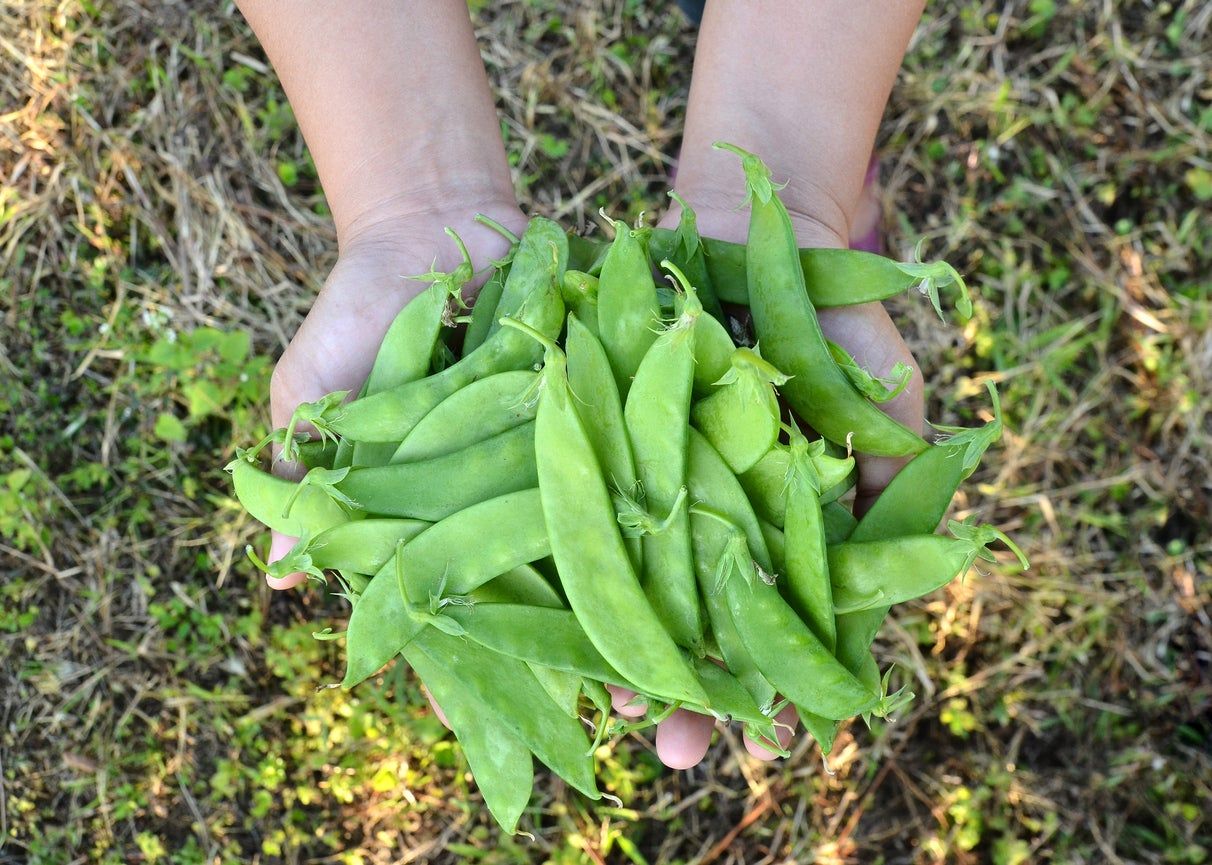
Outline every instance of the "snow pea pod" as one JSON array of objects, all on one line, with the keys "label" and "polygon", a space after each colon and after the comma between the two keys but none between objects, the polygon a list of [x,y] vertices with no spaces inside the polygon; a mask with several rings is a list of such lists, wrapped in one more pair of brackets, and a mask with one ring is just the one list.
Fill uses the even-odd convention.
[{"label": "snow pea pod", "polygon": [[390,463],[395,464],[434,458],[460,450],[533,420],[535,413],[535,401],[529,398],[537,380],[537,374],[530,370],[514,370],[495,374],[471,383],[447,397],[420,420],[394,451]]},{"label": "snow pea pod", "polygon": [[339,445],[338,441],[317,439],[299,443],[298,448],[299,460],[309,469],[318,467],[325,468],[333,468],[336,455]]},{"label": "snow pea pod", "polygon": [[692,649],[702,646],[703,626],[695,580],[685,490],[687,445],[694,364],[694,321],[703,313],[694,290],[678,272],[686,291],[681,315],[652,344],[637,369],[624,409],[624,418],[635,459],[637,477],[646,498],[646,509],[664,521],[658,530],[643,534],[643,590],[675,643]]},{"label": "snow pea pod", "polygon": [[[782,528],[785,522],[787,478],[791,468],[791,452],[785,445],[775,445],[752,468],[738,476],[755,510],[760,517]],[[833,456],[822,450],[812,456],[822,492],[818,495],[823,506],[833,502],[853,486],[856,475],[854,458]]]},{"label": "snow pea pod", "polygon": [[500,331],[499,319],[503,316],[520,317],[526,304],[533,295],[553,289],[558,293],[564,272],[568,265],[568,237],[556,223],[543,217],[533,217],[529,222],[513,254],[509,273],[503,285],[503,290],[488,332],[490,337]]},{"label": "snow pea pod", "polygon": [[[988,386],[995,418],[980,428],[940,427],[951,437],[921,453],[900,470],[855,527],[849,539],[858,542],[933,533],[944,517],[959,486],[975,469],[985,451],[1002,436],[1003,426],[999,399],[991,382]],[[884,606],[839,616],[838,658],[851,670],[870,669],[870,647],[889,609]]]},{"label": "snow pea pod", "polygon": [[[616,490],[631,491],[636,485],[636,474],[632,449],[616,384],[604,349],[598,339],[575,314],[569,314],[567,323],[566,350],[568,382],[586,433],[609,487]],[[629,537],[624,539],[634,568],[639,572],[642,566],[642,547],[640,537]]]},{"label": "snow pea pod", "polygon": [[735,473],[740,474],[752,468],[777,442],[781,421],[780,411],[774,387],[784,384],[788,378],[762,359],[756,351],[744,347],[734,350],[728,372],[714,383],[716,387],[712,393],[695,404],[691,412],[691,422],[711,443]]},{"label": "snow pea pod", "polygon": [[492,274],[480,289],[473,304],[470,321],[465,332],[461,355],[466,356],[483,344],[497,318],[497,311],[511,266],[515,246],[504,260],[494,263]]},{"label": "snow pea pod", "polygon": [[504,655],[580,675],[604,683],[627,685],[627,680],[600,654],[572,611],[517,604],[478,604],[471,606],[452,605],[441,612],[462,625],[468,638]]},{"label": "snow pea pod", "polygon": [[691,526],[697,579],[712,633],[723,660],[731,672],[758,706],[765,711],[773,707],[777,691],[761,673],[737,631],[722,588],[717,585],[718,574],[717,563],[721,561],[730,538],[726,528],[717,521],[698,513],[691,512]]},{"label": "snow pea pod", "polygon": [[376,672],[424,629],[424,621],[410,616],[396,577],[397,560],[401,560],[410,598],[426,603],[432,595],[462,596],[513,568],[549,554],[550,549],[538,490],[531,489],[479,503],[434,524],[407,543],[377,572],[351,614],[346,639],[347,671],[342,685],[349,688]]},{"label": "snow pea pod", "polygon": [[724,316],[705,258],[702,239],[697,228],[697,216],[691,206],[673,189],[667,194],[680,206],[679,223],[673,233],[672,242],[667,248],[662,244],[660,249],[654,244],[655,235],[650,236],[650,253],[654,260],[670,259],[685,275],[687,279],[695,288],[705,312],[723,322]]},{"label": "snow pea pod", "polygon": [[835,501],[823,504],[822,511],[826,534],[826,542],[831,545],[844,542],[850,538],[858,522],[851,512],[847,508]]},{"label": "snow pea pod", "polygon": [[405,657],[423,679],[436,666],[446,666],[473,698],[493,714],[546,765],[576,789],[592,799],[601,798],[595,783],[592,758],[588,755],[589,743],[580,721],[567,715],[551,699],[525,663],[493,652],[471,641],[453,637],[431,627],[405,651]]},{"label": "snow pea pod", "polygon": [[333,526],[361,518],[363,514],[345,509],[319,487],[307,487],[300,489],[298,484],[263,471],[243,457],[238,457],[225,467],[231,474],[235,495],[248,513],[271,529],[292,537],[317,534]]},{"label": "snow pea pod", "polygon": [[533,788],[533,766],[530,748],[475,695],[446,664],[434,659],[431,654],[410,647],[405,653],[405,660],[412,666],[442,710],[463,750],[475,780],[487,807],[502,829],[511,834],[515,832],[518,820],[528,804]]},{"label": "snow pea pod", "polygon": [[315,568],[348,571],[363,574],[375,574],[391,559],[401,541],[408,541],[430,526],[429,522],[406,519],[364,519],[334,526],[312,537],[306,546]]},{"label": "snow pea pod", "polygon": [[625,398],[635,374],[649,348],[656,339],[656,329],[660,320],[660,309],[648,257],[639,232],[631,230],[624,222],[615,221],[615,237],[604,260],[598,287],[598,333],[613,370],[620,395]]},{"label": "snow pea pod", "polygon": [[583,678],[577,674],[534,663],[527,663],[526,665],[552,701],[563,714],[573,718],[579,718],[579,699],[582,689]]},{"label": "snow pea pod", "polygon": [[[705,502],[743,530],[750,551],[758,566],[768,573],[773,572],[773,566],[760,524],[739,482],[722,458],[702,435],[692,428],[688,439],[687,484],[692,501]],[[713,566],[718,556],[711,559]]]},{"label": "snow pea pod", "polygon": [[570,270],[565,272],[562,283],[562,295],[566,306],[570,314],[575,314],[581,323],[596,334],[598,326],[598,293],[599,279],[581,271]]},{"label": "snow pea pod", "polygon": [[843,667],[781,596],[771,576],[756,569],[741,528],[732,524],[725,554],[721,561],[721,582],[736,629],[759,670],[782,694],[798,706],[824,718],[843,719],[876,709],[881,694],[868,688]]},{"label": "snow pea pod", "polygon": [[511,320],[507,324],[525,331],[544,346],[545,364],[535,432],[540,494],[551,548],[569,604],[596,648],[619,672],[645,692],[665,699],[706,704],[706,695],[644,595],[619,532],[614,506],[568,384],[565,356],[554,341]]},{"label": "snow pea pod", "polygon": [[724,324],[711,315],[701,315],[696,319],[695,326],[694,349],[695,367],[694,372],[694,392],[696,396],[703,396],[711,393],[716,382],[727,374],[731,366],[732,355],[736,347]]},{"label": "snow pea pod", "polygon": [[802,478],[792,482],[788,490],[785,531],[785,598],[831,654],[836,646],[836,627],[830,578],[832,557],[826,555],[826,537],[820,501],[810,482]]},{"label": "snow pea pod", "polygon": [[[357,441],[402,441],[425,415],[450,395],[477,380],[496,373],[531,368],[542,356],[531,341],[514,331],[499,330],[489,336],[482,345],[451,366],[434,375],[331,409],[326,420],[332,431]],[[542,275],[545,281],[528,296],[518,311],[518,318],[543,333],[554,337],[562,330],[564,316],[563,304],[556,286],[557,272],[553,261]],[[516,260],[511,274],[518,271]]]},{"label": "snow pea pod", "polygon": [[931,534],[873,541],[848,542],[829,548],[828,556],[834,602],[839,610],[848,612],[889,606],[923,596],[940,588],[967,571],[983,548],[971,540]]},{"label": "snow pea pod", "polygon": [[362,509],[371,514],[436,521],[477,503],[534,486],[537,480],[534,445],[535,427],[531,421],[455,452],[425,460],[352,470],[344,480],[337,484],[337,489],[357,502]]},{"label": "snow pea pod", "polygon": [[530,564],[516,567],[494,578],[478,588],[469,595],[476,604],[519,604],[558,609],[563,609],[564,603],[549,581]]},{"label": "snow pea pod", "polygon": [[832,358],[807,292],[789,215],[774,190],[768,168],[754,156],[730,145],[721,145],[741,155],[752,204],[747,245],[746,274],[754,325],[767,360],[791,377],[781,392],[795,412],[825,437],[841,444],[852,444],[858,452],[896,457],[920,452],[928,445],[916,434],[887,415],[859,394]]}]

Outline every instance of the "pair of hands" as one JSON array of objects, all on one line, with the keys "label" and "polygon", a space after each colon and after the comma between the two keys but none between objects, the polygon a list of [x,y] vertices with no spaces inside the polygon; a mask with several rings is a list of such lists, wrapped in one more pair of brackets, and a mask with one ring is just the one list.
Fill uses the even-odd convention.
[{"label": "pair of hands", "polygon": [[[471,199],[444,203],[443,209],[408,212],[378,219],[347,233],[337,261],[310,311],[278,363],[271,380],[271,416],[275,428],[285,427],[295,407],[337,390],[357,391],[369,372],[382,337],[398,311],[425,286],[406,277],[432,269],[447,270],[457,264],[457,252],[443,230],[449,225],[463,237],[478,269],[506,253],[507,243],[496,233],[473,221],[475,213],[485,213],[520,235],[527,220],[513,201]],[[913,430],[923,426],[923,390],[921,374],[907,346],[881,304],[866,305],[819,312],[824,333],[877,375],[886,375],[898,361],[910,364],[915,374],[905,392],[881,408]],[[670,768],[685,769],[697,764],[706,754],[715,721],[711,717],[680,710],[657,726],[655,747],[659,758]],[[693,188],[680,192],[696,209],[700,231],[706,236],[744,242],[747,228],[747,212],[712,204],[718,198],[706,193],[697,200]],[[902,460],[859,456],[858,510],[863,511],[902,465]],[[845,238],[815,218],[794,215],[800,246],[845,246]],[[623,717],[642,716],[646,707],[632,704],[633,693],[613,688],[614,710]],[[790,745],[797,717],[790,706],[778,719],[786,725],[779,732],[784,748]],[[275,533],[269,560],[281,559],[295,540]],[[301,573],[279,579],[266,578],[272,589],[287,589],[305,581]],[[746,747],[756,758],[771,760],[774,754],[746,738]],[[661,225],[677,226],[677,211],[664,215]],[[281,473],[290,474],[293,467],[276,463]]]}]

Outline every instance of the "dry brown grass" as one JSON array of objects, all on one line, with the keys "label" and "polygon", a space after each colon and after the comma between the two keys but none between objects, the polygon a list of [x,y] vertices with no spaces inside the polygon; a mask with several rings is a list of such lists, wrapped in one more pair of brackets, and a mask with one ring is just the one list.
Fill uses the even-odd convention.
[{"label": "dry brown grass", "polygon": [[[255,351],[272,356],[285,344],[334,258],[333,236],[296,130],[256,43],[229,7],[8,0],[0,17],[0,412],[0,647],[0,862],[454,861],[480,850],[486,862],[624,861],[629,843],[650,862],[1195,862],[1212,851],[1212,665],[1209,406],[1212,390],[1211,230],[1199,184],[1210,183],[1209,30],[1212,8],[1197,2],[1064,4],[1036,31],[1050,4],[978,2],[935,6],[919,31],[880,135],[893,248],[906,255],[918,236],[972,277],[980,296],[976,318],[962,329],[942,328],[914,297],[894,305],[929,375],[932,420],[974,423],[986,378],[1000,383],[1010,431],[956,507],[1004,525],[1030,550],[1031,573],[979,575],[902,611],[880,640],[880,655],[914,679],[919,701],[897,725],[844,733],[828,776],[809,747],[775,768],[754,764],[726,731],[705,765],[683,775],[659,771],[642,739],[618,748],[602,767],[626,807],[594,807],[545,778],[524,839],[501,848],[458,763],[402,677],[389,675],[384,693],[315,691],[334,676],[336,651],[310,640],[308,621],[340,613],[319,597],[271,597],[238,553],[258,530],[228,502],[221,455],[261,424],[258,399],[241,395],[212,416],[189,420],[186,440],[165,445],[152,435],[158,414],[181,411],[190,383],[216,374],[212,355],[172,373],[145,360],[155,340],[208,327],[251,334]],[[526,206],[583,225],[602,204],[625,215],[658,208],[679,133],[694,36],[671,8],[614,0],[599,4],[550,0],[485,4],[476,19]],[[300,166],[300,182],[287,188],[279,164]],[[263,388],[266,368],[250,360],[243,370]]]}]

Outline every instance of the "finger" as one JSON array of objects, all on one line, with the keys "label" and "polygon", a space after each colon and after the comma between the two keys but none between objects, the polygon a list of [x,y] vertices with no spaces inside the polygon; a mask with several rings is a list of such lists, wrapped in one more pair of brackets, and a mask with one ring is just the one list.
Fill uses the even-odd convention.
[{"label": "finger", "polygon": [[[785,750],[789,749],[795,730],[798,725],[798,718],[794,707],[789,705],[777,714],[776,736],[781,747]],[[770,750],[764,745],[752,739],[747,734],[744,738],[745,745],[750,754],[756,758],[767,762],[778,759],[779,755]]]},{"label": "finger", "polygon": [[657,726],[655,741],[657,756],[669,768],[680,770],[688,769],[698,764],[704,757],[709,747],[714,726],[714,719],[709,716],[679,709]]},{"label": "finger", "polygon": [[[271,547],[267,562],[272,563],[281,559],[288,553],[297,540],[274,530],[271,535]],[[276,590],[283,590],[292,588],[306,581],[306,574],[299,572],[295,572],[280,578],[276,578],[266,574],[266,582],[270,588]]]},{"label": "finger", "polygon": [[451,729],[451,726],[441,707],[434,699],[429,690],[422,685],[422,690],[426,697],[435,715],[439,720],[447,729]]},{"label": "finger", "polygon": [[634,718],[643,716],[647,710],[646,700],[636,700],[637,694],[629,689],[608,685],[607,687],[611,694],[613,710],[622,717]]},{"label": "finger", "polygon": [[[850,307],[819,310],[819,317],[825,335],[841,346],[862,366],[878,377],[888,376],[897,362],[908,364],[913,372],[909,384],[894,400],[877,405],[881,410],[918,434],[924,428],[924,384],[921,371],[892,320],[880,304],[873,303]],[[909,458],[905,457],[894,458],[855,454],[859,474],[854,511],[860,517]]]}]

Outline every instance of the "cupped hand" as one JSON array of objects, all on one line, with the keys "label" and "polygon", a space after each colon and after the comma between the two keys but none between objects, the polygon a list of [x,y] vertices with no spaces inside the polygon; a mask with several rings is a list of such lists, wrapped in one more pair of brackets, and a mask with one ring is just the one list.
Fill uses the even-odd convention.
[{"label": "cupped hand", "polygon": [[[512,202],[470,201],[439,212],[433,211],[379,219],[341,244],[340,256],[309,312],[280,359],[270,380],[271,420],[276,430],[285,427],[296,407],[338,390],[358,391],[368,375],[383,336],[399,310],[426,287],[426,282],[408,278],[431,271],[450,271],[462,260],[456,244],[444,233],[447,227],[453,228],[466,243],[478,273],[507,251],[508,242],[498,233],[474,221],[475,213],[485,213],[520,234],[526,219]],[[275,561],[287,553],[296,539],[274,532],[269,561]],[[305,575],[297,573],[278,578],[266,576],[271,589],[290,589],[305,580]],[[296,465],[274,460],[274,472],[289,478],[301,474]]]},{"label": "cupped hand", "polygon": [[[912,430],[921,430],[924,425],[924,385],[920,368],[882,304],[872,303],[817,312],[824,335],[844,348],[857,362],[878,377],[889,376],[897,362],[908,364],[913,374],[908,386],[895,398],[879,408]],[[657,726],[656,749],[660,761],[671,768],[686,769],[698,764],[706,756],[714,726],[714,718],[680,709]],[[698,197],[692,189],[679,190],[691,206],[696,208],[700,234],[743,244],[747,233],[747,212],[719,205],[720,197],[710,193]],[[858,473],[855,506],[856,515],[865,511],[907,460],[856,454]],[[827,221],[792,213],[800,247],[846,248],[845,232],[832,229]],[[645,708],[627,689],[611,688],[615,711],[628,718],[644,714]],[[792,741],[797,720],[793,706],[779,713],[777,731],[781,746],[786,750]],[[774,760],[776,755],[761,744],[745,736],[746,749],[761,760]],[[675,228],[679,213],[676,207],[660,220],[661,227]]]}]

